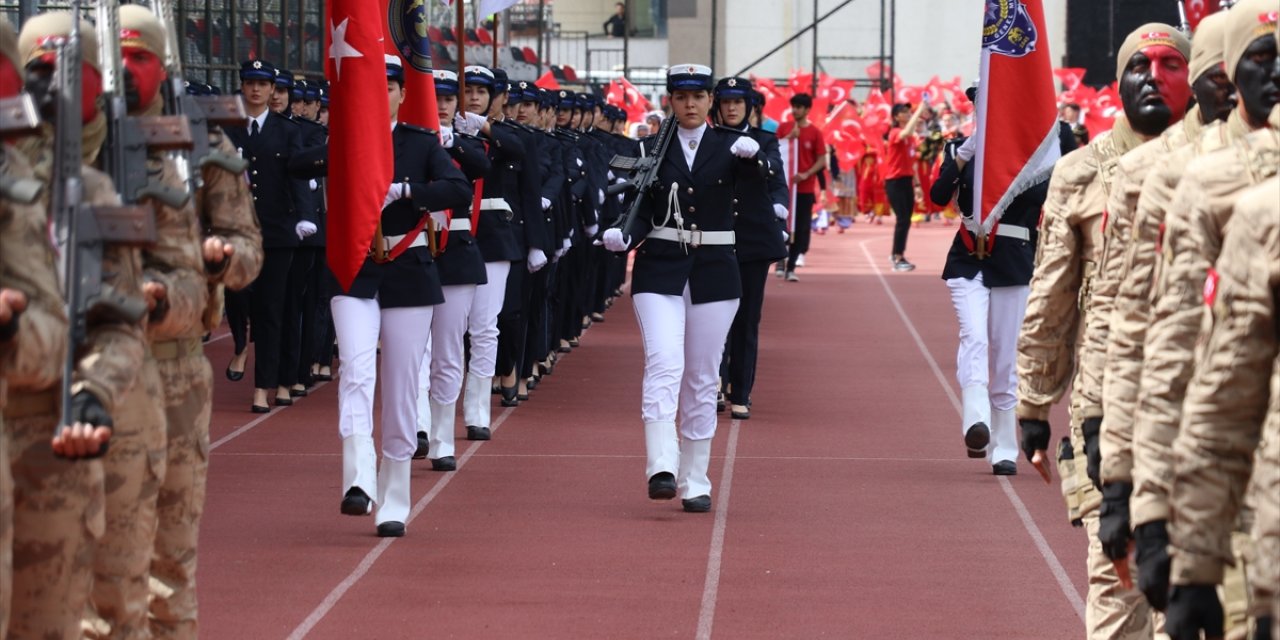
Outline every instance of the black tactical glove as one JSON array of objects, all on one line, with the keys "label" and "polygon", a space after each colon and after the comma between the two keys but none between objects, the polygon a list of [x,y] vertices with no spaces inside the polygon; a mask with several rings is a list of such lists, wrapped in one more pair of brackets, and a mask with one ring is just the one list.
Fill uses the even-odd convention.
[{"label": "black tactical glove", "polygon": [[13,339],[16,335],[19,327],[22,311],[12,311],[9,322],[0,324],[0,342],[7,342]]},{"label": "black tactical glove", "polygon": [[1131,539],[1130,524],[1129,498],[1132,492],[1132,484],[1124,482],[1106,484],[1102,489],[1103,499],[1100,509],[1100,523],[1097,536],[1107,557],[1115,561],[1127,561],[1129,543]]},{"label": "black tactical glove", "polygon": [[1087,462],[1086,472],[1096,489],[1101,489],[1100,473],[1101,455],[1099,441],[1102,417],[1084,419],[1082,426],[1082,430],[1084,438],[1084,450]]},{"label": "black tactical glove", "polygon": [[1172,640],[1200,640],[1202,630],[1206,638],[1221,638],[1224,633],[1224,612],[1218,597],[1216,585],[1178,585],[1173,588],[1166,617],[1165,630]]},{"label": "black tactical glove", "polygon": [[78,423],[83,423],[95,426],[108,427],[114,427],[113,422],[109,413],[95,395],[87,391],[80,391],[73,396],[71,401],[70,414],[66,422],[71,424]]},{"label": "black tactical glove", "polygon": [[1166,611],[1169,601],[1171,561],[1168,551],[1169,540],[1166,521],[1156,520],[1138,526],[1133,533],[1135,541],[1137,570],[1137,587],[1146,597],[1151,606],[1158,611]]},{"label": "black tactical glove", "polygon": [[1254,636],[1254,640],[1273,640],[1272,628],[1274,623],[1272,616],[1259,616],[1256,621],[1256,628]]},{"label": "black tactical glove", "polygon": [[1050,437],[1050,426],[1047,421],[1035,419],[1019,419],[1021,430],[1021,448],[1028,461],[1032,460],[1033,454],[1037,451],[1046,451],[1049,445]]}]

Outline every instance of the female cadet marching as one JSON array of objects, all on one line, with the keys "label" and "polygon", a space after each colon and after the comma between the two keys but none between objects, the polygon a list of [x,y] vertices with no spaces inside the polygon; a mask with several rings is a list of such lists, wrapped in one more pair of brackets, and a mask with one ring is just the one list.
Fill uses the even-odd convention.
[{"label": "female cadet marching", "polygon": [[[642,243],[635,258],[632,279],[633,299],[645,349],[642,410],[647,454],[648,496],[656,500],[671,500],[679,490],[685,512],[705,512],[711,509],[711,483],[707,475],[712,441],[715,432],[718,371],[725,341],[739,304],[741,284],[734,246],[734,188],[738,179],[762,180],[763,160],[756,160],[761,146],[751,137],[708,127],[714,81],[710,67],[688,64],[671,67],[666,82],[677,126],[660,161],[656,185],[641,185],[642,208],[635,218],[605,232],[601,242],[611,251],[626,251],[634,241]],[[646,155],[656,154],[659,137],[646,140]]]},{"label": "female cadet marching", "polygon": [[[432,324],[433,306],[443,302],[440,280],[428,246],[427,215],[467,205],[472,194],[468,183],[440,144],[435,133],[397,122],[398,110],[404,99],[404,70],[398,56],[388,55],[386,65],[394,157],[394,179],[388,190],[372,248],[348,292],[333,298],[331,305],[340,350],[342,371],[339,393],[339,425],[343,443],[343,498],[340,511],[348,515],[368,515],[377,504],[377,534],[384,537],[403,536],[410,509],[410,464],[416,449],[416,396],[419,374],[430,333],[422,329]],[[381,372],[383,390],[381,431],[383,460],[375,478],[376,457],[372,434],[372,417],[379,338],[383,344]]]},{"label": "female cadet marching", "polygon": [[[478,217],[478,208],[462,207],[454,209],[444,250],[436,260],[445,301],[436,307],[430,325],[431,341],[420,372],[418,397],[418,447],[414,459],[430,458],[432,469],[438,471],[452,471],[456,469],[454,454],[454,431],[456,402],[462,387],[465,358],[463,341],[478,286],[487,283],[485,262],[473,235],[473,216]],[[484,145],[479,139],[456,132],[445,123],[453,123],[459,100],[459,81],[454,71],[434,70],[433,75],[444,144],[449,155],[459,166],[469,180],[479,180],[489,171],[491,165]]]},{"label": "female cadet marching", "polygon": [[[786,180],[781,172],[770,171],[767,181],[751,180],[737,182],[735,196],[735,214],[736,254],[742,286],[741,304],[732,325],[726,350],[723,379],[732,417],[738,419],[750,419],[750,397],[756,370],[759,330],[769,265],[786,257],[785,224],[788,214],[785,204],[789,199]],[[722,130],[733,130],[752,137],[762,146],[761,156],[777,166],[782,164],[777,137],[771,133],[749,125],[750,117],[756,101],[751,81],[745,78],[724,78],[715,87],[713,117]]]}]

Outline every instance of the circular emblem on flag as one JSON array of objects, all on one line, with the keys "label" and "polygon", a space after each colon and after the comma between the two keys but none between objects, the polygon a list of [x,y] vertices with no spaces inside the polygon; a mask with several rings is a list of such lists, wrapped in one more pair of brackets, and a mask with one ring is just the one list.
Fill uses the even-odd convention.
[{"label": "circular emblem on flag", "polygon": [[431,46],[428,29],[428,18],[424,0],[391,0],[388,4],[388,24],[394,46],[408,64],[415,69],[424,73],[432,73]]},{"label": "circular emblem on flag", "polygon": [[1023,57],[1034,51],[1038,36],[1034,23],[1027,12],[1025,5],[1021,0],[986,0],[983,35],[983,47],[993,53],[1013,57]]},{"label": "circular emblem on flag", "polygon": [[252,65],[254,69],[261,69],[262,67],[262,62],[257,60],[255,60]]}]

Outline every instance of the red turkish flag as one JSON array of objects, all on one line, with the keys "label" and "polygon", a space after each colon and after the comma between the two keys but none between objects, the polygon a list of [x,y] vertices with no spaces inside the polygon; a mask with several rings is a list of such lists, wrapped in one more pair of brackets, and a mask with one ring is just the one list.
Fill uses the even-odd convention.
[{"label": "red turkish flag", "polygon": [[[382,5],[384,49],[386,53],[400,56],[405,75],[404,86],[405,96],[398,115],[398,121],[436,131],[440,131],[440,125],[430,53],[432,44],[427,36],[416,37],[407,34],[401,45],[405,49],[399,49],[393,34],[394,29],[411,29],[415,20],[427,20],[427,9],[419,3],[409,3],[404,16],[390,15],[388,0],[383,0]],[[409,37],[413,37],[413,42],[407,42]]]},{"label": "red turkish flag", "polygon": [[1047,178],[1060,154],[1054,76],[1041,0],[1021,0],[1010,3],[999,0],[987,0],[980,63],[980,84],[978,88],[974,193],[974,217],[964,219],[966,233],[961,235],[970,250],[974,250],[974,235],[992,240],[1000,217],[1016,196]]},{"label": "red turkish flag", "polygon": [[1200,21],[1220,8],[1220,3],[1214,0],[1188,0],[1185,4],[1186,18],[1188,23],[1192,30],[1196,29]]},{"label": "red turkish flag", "polygon": [[642,122],[647,112],[655,110],[653,105],[647,100],[639,89],[624,77],[620,77],[610,82],[606,97],[606,102],[611,105],[621,107],[627,114],[629,122]]},{"label": "red turkish flag", "polygon": [[551,71],[547,71],[542,76],[537,79],[536,84],[539,88],[551,90],[559,90],[560,86],[558,82]]},{"label": "red turkish flag", "polygon": [[378,4],[367,0],[328,0],[329,26],[327,74],[331,88],[329,152],[329,199],[327,225],[328,240],[326,254],[330,267],[344,291],[349,289],[367,256],[394,170],[383,39],[383,14]]}]

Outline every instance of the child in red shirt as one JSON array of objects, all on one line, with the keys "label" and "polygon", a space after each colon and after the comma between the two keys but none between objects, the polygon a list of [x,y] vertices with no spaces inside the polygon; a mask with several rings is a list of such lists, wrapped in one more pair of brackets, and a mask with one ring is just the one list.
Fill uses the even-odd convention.
[{"label": "child in red shirt", "polygon": [[798,281],[795,271],[797,258],[808,250],[810,241],[813,209],[818,189],[816,176],[827,167],[827,153],[824,139],[819,128],[807,119],[812,105],[811,95],[801,93],[793,96],[790,101],[794,121],[785,122],[779,126],[777,133],[779,140],[789,140],[791,145],[799,145],[797,166],[788,168],[796,173],[790,178],[796,186],[796,209],[794,213],[794,235],[786,265],[786,279],[793,282]]},{"label": "child in red shirt", "polygon": [[915,266],[904,258],[904,254],[914,206],[914,170],[911,150],[916,146],[913,133],[926,105],[923,101],[913,113],[909,104],[901,103],[893,105],[891,113],[895,126],[888,132],[885,171],[885,191],[896,218],[891,259],[895,271],[912,271]]}]

